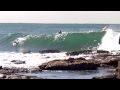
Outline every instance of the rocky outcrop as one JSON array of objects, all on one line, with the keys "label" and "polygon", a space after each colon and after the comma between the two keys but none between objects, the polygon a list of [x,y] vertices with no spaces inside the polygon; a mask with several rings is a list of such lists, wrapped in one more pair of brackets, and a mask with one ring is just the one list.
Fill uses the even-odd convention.
[{"label": "rocky outcrop", "polygon": [[[23,75],[17,74],[20,73],[27,73],[32,72],[28,69],[22,68],[9,68],[5,67],[1,69],[0,70],[0,79],[43,79],[36,76],[31,76]],[[34,70],[34,71],[38,71],[36,70],[38,69]]]},{"label": "rocky outcrop", "polygon": [[60,53],[60,51],[58,50],[43,50],[41,51],[38,52],[42,54],[45,53]]},{"label": "rocky outcrop", "polygon": [[5,67],[1,69],[0,68],[0,73],[3,74],[7,74],[20,73],[28,73],[29,71],[29,69],[23,68],[9,68]]},{"label": "rocky outcrop", "polygon": [[115,57],[111,56],[111,57],[104,60],[100,60],[102,61],[99,63],[106,65],[117,67],[118,65],[118,61],[120,61],[120,57],[118,58],[119,57]]},{"label": "rocky outcrop", "polygon": [[99,64],[95,62],[94,63],[90,61],[78,60],[54,60],[56,61],[51,61],[47,63],[45,63],[39,66],[40,69],[45,70],[93,70],[97,69],[98,66],[99,68]]},{"label": "rocky outcrop", "polygon": [[104,55],[105,54],[101,55],[98,55],[94,57],[94,58],[90,60],[85,60],[87,59],[80,57],[82,58],[73,59],[75,58],[70,58],[66,60],[56,60],[45,63],[39,66],[40,70],[94,70],[98,68],[96,67],[106,67],[111,66],[116,68],[118,65],[118,61],[120,61],[120,57],[118,56],[108,55]]},{"label": "rocky outcrop", "polygon": [[97,53],[102,53],[109,54],[109,51],[99,50],[97,50]]},{"label": "rocky outcrop", "polygon": [[13,62],[15,64],[25,64],[25,61],[17,60],[13,60],[10,62]]},{"label": "rocky outcrop", "polygon": [[0,68],[1,69],[3,69],[1,65]]},{"label": "rocky outcrop", "polygon": [[[66,55],[73,55],[71,56],[82,54],[89,54],[93,53],[93,50],[80,50],[82,51],[78,51],[66,53]],[[98,51],[97,49],[96,54],[109,54],[109,51],[99,50]]]},{"label": "rocky outcrop", "polygon": [[91,79],[118,79],[116,74],[112,74],[110,75],[98,77],[94,77]]},{"label": "rocky outcrop", "polygon": [[75,55],[84,54],[88,54],[92,53],[92,50],[80,50],[82,51],[78,51],[67,53],[65,54],[68,55],[72,55],[70,56]]},{"label": "rocky outcrop", "polygon": [[0,79],[41,79],[43,78],[39,78],[35,76],[31,76],[19,75],[14,74],[10,75],[0,74]]},{"label": "rocky outcrop", "polygon": [[30,53],[29,54],[32,52],[29,50],[25,50],[27,51],[23,51],[23,55],[24,54]]}]

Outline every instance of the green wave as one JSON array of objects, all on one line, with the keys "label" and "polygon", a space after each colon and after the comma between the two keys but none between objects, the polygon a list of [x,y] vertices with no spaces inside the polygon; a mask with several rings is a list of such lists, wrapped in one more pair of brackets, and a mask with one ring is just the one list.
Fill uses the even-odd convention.
[{"label": "green wave", "polygon": [[[30,37],[25,41],[23,45],[18,46],[18,48],[22,48],[27,49],[34,51],[37,51],[47,49],[55,49],[63,51],[77,51],[82,49],[86,49],[96,47],[98,46],[98,43],[100,43],[102,38],[103,37],[105,33],[103,32],[90,32],[88,33],[64,33],[60,35],[54,34],[56,35],[43,35],[35,36],[30,35]],[[19,33],[16,34],[12,34],[8,36],[4,37],[0,39],[0,46],[2,46],[2,48],[7,48],[12,49],[13,47],[11,42],[12,42],[16,39],[20,37],[26,38],[25,37],[27,36]]]}]

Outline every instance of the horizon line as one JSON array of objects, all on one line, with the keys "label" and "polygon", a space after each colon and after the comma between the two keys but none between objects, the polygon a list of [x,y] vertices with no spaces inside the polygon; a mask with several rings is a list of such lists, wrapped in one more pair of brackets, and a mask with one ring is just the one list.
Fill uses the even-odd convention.
[{"label": "horizon line", "polygon": [[0,22],[0,24],[120,24],[120,23],[39,23],[35,22],[37,23],[33,22]]}]

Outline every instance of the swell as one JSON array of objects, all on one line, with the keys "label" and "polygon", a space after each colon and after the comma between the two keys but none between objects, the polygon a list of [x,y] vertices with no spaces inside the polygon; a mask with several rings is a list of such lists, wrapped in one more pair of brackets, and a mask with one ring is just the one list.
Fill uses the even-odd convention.
[{"label": "swell", "polygon": [[7,49],[10,50],[14,50],[14,48],[12,44],[17,40],[18,40],[18,44],[19,43],[17,47],[18,49],[22,48],[23,49],[28,49],[34,51],[42,50],[47,49],[55,49],[63,51],[75,51],[83,49],[97,47],[105,33],[103,32],[96,32],[82,33],[72,32],[70,33],[66,32],[61,33],[63,34],[47,35],[26,35],[21,33],[17,33],[6,35],[0,35],[0,37],[3,37],[1,38],[0,39],[0,49],[7,50]]}]

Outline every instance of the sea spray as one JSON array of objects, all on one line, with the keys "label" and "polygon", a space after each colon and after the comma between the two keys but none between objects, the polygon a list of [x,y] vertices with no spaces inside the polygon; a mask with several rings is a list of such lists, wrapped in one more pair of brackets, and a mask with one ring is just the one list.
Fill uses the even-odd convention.
[{"label": "sea spray", "polygon": [[107,29],[106,32],[106,33],[102,39],[101,42],[100,47],[99,45],[98,50],[104,50],[112,52],[110,51],[116,51],[120,50],[120,46],[119,42],[120,34],[119,32],[116,32],[111,29]]}]

